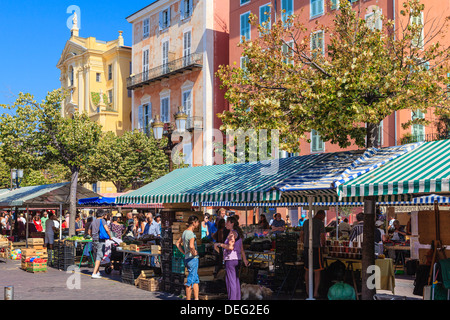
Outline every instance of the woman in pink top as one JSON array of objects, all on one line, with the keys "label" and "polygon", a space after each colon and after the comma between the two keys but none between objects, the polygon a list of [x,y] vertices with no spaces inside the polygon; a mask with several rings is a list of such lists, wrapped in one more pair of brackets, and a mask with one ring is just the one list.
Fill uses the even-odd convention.
[{"label": "woman in pink top", "polygon": [[246,258],[242,243],[243,235],[238,222],[234,217],[228,217],[226,223],[226,227],[230,232],[224,243],[214,243],[217,251],[219,247],[223,248],[223,257],[225,264],[226,278],[226,282],[228,297],[229,300],[241,300],[241,295],[239,277],[238,278],[239,272],[241,257],[247,267],[249,264]]}]

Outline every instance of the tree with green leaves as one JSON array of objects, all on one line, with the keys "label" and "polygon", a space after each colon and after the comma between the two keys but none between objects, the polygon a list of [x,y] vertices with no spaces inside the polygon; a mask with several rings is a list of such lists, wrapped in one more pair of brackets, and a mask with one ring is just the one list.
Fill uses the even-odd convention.
[{"label": "tree with green leaves", "polygon": [[75,113],[69,118],[63,117],[61,110],[66,93],[59,89],[48,93],[45,99],[39,104],[31,94],[21,92],[13,105],[3,105],[4,108],[15,109],[15,115],[3,114],[0,118],[0,148],[3,159],[10,168],[39,169],[44,169],[54,164],[62,165],[69,170],[71,175],[70,200],[69,210],[70,216],[69,235],[75,234],[76,197],[80,170],[87,162],[90,156],[95,150],[101,135],[101,125],[91,121],[86,114]]},{"label": "tree with green leaves", "polygon": [[[365,20],[360,4],[354,6],[348,1],[340,1],[340,9],[332,12],[333,24],[326,26],[318,24],[313,28],[308,28],[295,15],[272,23],[269,31],[266,24],[259,26],[256,16],[250,15],[250,24],[256,26],[261,36],[251,41],[244,41],[240,44],[246,61],[243,68],[232,66],[222,66],[218,72],[226,98],[231,103],[231,109],[218,115],[223,122],[222,129],[279,129],[280,149],[291,152],[299,152],[300,140],[306,139],[309,132],[316,130],[322,139],[344,148],[353,144],[368,148],[378,146],[378,128],[381,121],[393,112],[406,109],[425,113],[431,107],[437,115],[448,115],[450,108],[448,97],[449,49],[440,42],[448,27],[448,17],[439,26],[435,21],[429,32],[424,32],[424,22],[420,18],[425,8],[419,0],[406,0],[397,18],[402,24],[383,17],[380,12],[373,12],[383,21]],[[373,245],[375,214],[374,199],[369,199],[370,208],[365,206],[363,261],[363,270],[367,270],[367,266],[374,264],[374,250]],[[428,120],[417,117],[403,125],[426,124]],[[371,299],[374,291],[363,289],[363,298]],[[363,284],[368,275],[363,271]],[[329,37],[327,42],[324,38],[324,34]]]},{"label": "tree with green leaves", "polygon": [[95,153],[91,154],[85,168],[82,179],[87,182],[108,181],[112,181],[118,192],[122,192],[131,186],[135,182],[149,183],[168,173],[168,159],[160,145],[166,143],[165,139],[160,142],[156,141],[153,137],[137,130],[125,132],[122,136],[117,136],[112,132],[107,132],[103,133]]}]

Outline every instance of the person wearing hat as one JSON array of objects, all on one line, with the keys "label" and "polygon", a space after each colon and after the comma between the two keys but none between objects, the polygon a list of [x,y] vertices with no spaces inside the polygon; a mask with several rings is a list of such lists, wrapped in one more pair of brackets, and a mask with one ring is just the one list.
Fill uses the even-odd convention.
[{"label": "person wearing hat", "polygon": [[381,241],[384,241],[385,239],[385,232],[383,228],[384,222],[380,220],[377,220],[375,223],[376,228],[380,231]]}]

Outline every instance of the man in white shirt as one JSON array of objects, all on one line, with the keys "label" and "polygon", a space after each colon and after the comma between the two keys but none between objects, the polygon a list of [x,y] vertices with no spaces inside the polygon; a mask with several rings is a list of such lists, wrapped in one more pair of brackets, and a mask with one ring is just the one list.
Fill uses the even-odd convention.
[{"label": "man in white shirt", "polygon": [[54,239],[54,235],[57,230],[58,230],[55,226],[55,224],[56,218],[54,214],[50,212],[48,216],[48,220],[46,221],[45,236],[45,245],[47,245],[50,250],[53,248]]}]

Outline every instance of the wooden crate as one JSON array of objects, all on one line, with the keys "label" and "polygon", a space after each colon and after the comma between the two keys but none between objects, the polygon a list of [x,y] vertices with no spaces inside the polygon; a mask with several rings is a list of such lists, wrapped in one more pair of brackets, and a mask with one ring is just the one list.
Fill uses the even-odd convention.
[{"label": "wooden crate", "polygon": [[184,222],[187,222],[190,216],[197,216],[201,222],[204,219],[203,214],[203,212],[197,211],[177,211],[175,214],[175,216],[176,220]]},{"label": "wooden crate", "polygon": [[44,244],[44,239],[42,238],[29,238],[28,240],[28,244],[34,246],[43,246]]},{"label": "wooden crate", "polygon": [[42,272],[47,272],[47,263],[42,263],[28,262],[27,265],[27,269],[26,267],[27,272],[35,273]]},{"label": "wooden crate", "polygon": [[143,278],[139,279],[139,281],[138,288],[143,290],[150,291],[159,291],[160,287],[160,284],[158,278],[154,277],[152,278]]},{"label": "wooden crate", "polygon": [[151,245],[151,253],[154,254],[161,254],[161,246],[159,245]]}]

